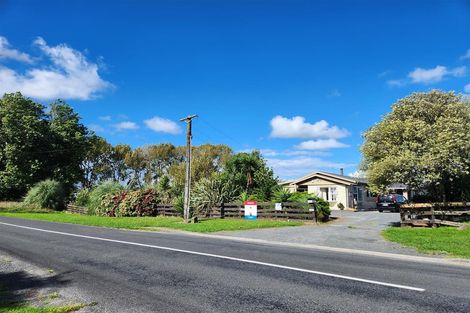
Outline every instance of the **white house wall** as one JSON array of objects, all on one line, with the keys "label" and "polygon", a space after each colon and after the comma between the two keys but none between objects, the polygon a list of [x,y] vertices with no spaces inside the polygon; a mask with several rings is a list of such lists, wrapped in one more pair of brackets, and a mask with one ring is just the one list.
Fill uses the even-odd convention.
[{"label": "white house wall", "polygon": [[[340,185],[329,182],[328,181],[326,185],[321,182],[317,181],[313,184],[314,183],[310,183],[308,186],[308,193],[316,195],[324,199],[324,200],[329,202],[331,210],[332,209],[340,209],[336,206],[340,203],[341,203],[346,207],[348,206],[347,197],[348,192],[347,191],[347,187],[343,185]],[[336,190],[337,199],[335,202],[331,201],[327,200],[325,195],[324,195],[320,192],[320,188],[330,188],[335,186]]]}]

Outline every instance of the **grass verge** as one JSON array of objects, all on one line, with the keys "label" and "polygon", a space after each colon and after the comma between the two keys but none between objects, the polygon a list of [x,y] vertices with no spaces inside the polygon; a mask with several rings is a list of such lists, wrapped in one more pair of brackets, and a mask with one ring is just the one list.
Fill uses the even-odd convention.
[{"label": "grass verge", "polygon": [[465,258],[470,258],[470,229],[466,229],[460,230],[456,228],[447,227],[433,228],[405,228],[391,227],[383,231],[382,234],[384,238],[390,241],[399,243],[404,246],[416,248],[420,252],[434,254],[447,254],[451,256]]},{"label": "grass verge", "polygon": [[185,224],[181,218],[173,217],[114,217],[92,216],[73,214],[62,212],[52,212],[42,213],[13,211],[0,209],[0,216],[36,220],[76,224],[94,226],[124,229],[155,230],[161,228],[167,228],[187,231],[204,233],[222,231],[229,231],[253,229],[276,227],[297,226],[305,223],[301,221],[292,221],[262,220],[250,221],[238,219],[201,219],[197,224]]},{"label": "grass verge", "polygon": [[43,307],[39,308],[26,305],[16,306],[11,307],[3,308],[0,307],[0,313],[65,313],[74,312],[79,310],[86,306],[85,305],[79,304],[75,305],[70,305],[55,307]]}]

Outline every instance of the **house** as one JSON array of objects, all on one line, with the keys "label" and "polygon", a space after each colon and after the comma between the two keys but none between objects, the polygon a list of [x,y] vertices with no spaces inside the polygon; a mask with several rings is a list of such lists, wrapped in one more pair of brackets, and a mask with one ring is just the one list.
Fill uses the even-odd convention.
[{"label": "house", "polygon": [[338,206],[340,203],[346,208],[355,208],[359,210],[375,209],[376,202],[375,204],[376,198],[367,189],[367,179],[363,178],[359,178],[341,175],[325,172],[314,172],[310,174],[298,179],[280,183],[280,185],[292,192],[303,191],[314,194],[329,202],[332,209],[339,209]]}]

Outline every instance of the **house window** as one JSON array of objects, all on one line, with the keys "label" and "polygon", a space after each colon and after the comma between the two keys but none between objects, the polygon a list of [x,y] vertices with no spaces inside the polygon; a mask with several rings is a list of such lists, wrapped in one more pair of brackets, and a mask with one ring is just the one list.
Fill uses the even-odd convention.
[{"label": "house window", "polygon": [[328,192],[329,197],[328,201],[335,202],[337,201],[337,188],[335,187],[329,187],[329,194]]}]

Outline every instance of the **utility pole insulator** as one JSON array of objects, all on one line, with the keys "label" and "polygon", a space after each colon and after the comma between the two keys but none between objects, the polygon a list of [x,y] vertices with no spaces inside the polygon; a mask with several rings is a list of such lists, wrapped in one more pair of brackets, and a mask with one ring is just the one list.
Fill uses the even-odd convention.
[{"label": "utility pole insulator", "polygon": [[191,151],[192,129],[192,119],[197,117],[197,115],[190,115],[186,117],[179,120],[187,123],[186,141],[187,145],[186,158],[186,167],[185,180],[184,203],[184,221],[187,223],[190,217],[190,198],[191,176]]}]

